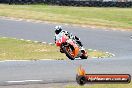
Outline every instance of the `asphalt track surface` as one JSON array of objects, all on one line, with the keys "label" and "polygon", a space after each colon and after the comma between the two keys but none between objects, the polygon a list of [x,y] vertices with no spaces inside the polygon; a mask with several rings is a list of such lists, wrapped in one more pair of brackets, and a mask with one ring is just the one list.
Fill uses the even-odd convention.
[{"label": "asphalt track surface", "polygon": [[[68,60],[60,61],[55,60],[37,61],[19,61],[9,62],[11,61],[4,62],[0,62],[0,86],[7,85],[21,84],[25,84],[38,83],[36,84],[43,83],[71,83],[71,82],[75,83],[75,78],[77,71],[76,71],[78,66],[82,65],[82,66],[86,71],[88,73],[98,73],[103,74],[108,73],[119,74],[124,73],[132,75],[132,40],[130,36],[132,35],[132,32],[124,31],[112,30],[108,30],[93,29],[85,27],[73,26],[70,25],[58,24],[63,26],[64,30],[71,32],[75,35],[79,36],[84,45],[84,47],[99,50],[101,50],[105,52],[109,52],[115,54],[115,56],[111,58],[96,59],[92,59],[90,58],[86,60],[76,60],[72,61],[67,59]],[[28,40],[38,41],[52,43],[55,41],[53,39],[54,35],[54,29],[55,25],[59,25],[56,23],[57,24],[47,23],[40,23],[21,21],[16,21],[0,18],[0,37],[11,37],[20,39],[22,38]]]}]

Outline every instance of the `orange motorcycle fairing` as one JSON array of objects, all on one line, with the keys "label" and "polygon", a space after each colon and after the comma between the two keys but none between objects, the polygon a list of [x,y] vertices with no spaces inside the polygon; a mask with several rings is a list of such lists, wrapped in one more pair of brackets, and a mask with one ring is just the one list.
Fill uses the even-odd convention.
[{"label": "orange motorcycle fairing", "polygon": [[74,57],[76,57],[77,56],[79,52],[79,48],[77,47],[73,48],[76,49],[72,52],[74,53]]}]

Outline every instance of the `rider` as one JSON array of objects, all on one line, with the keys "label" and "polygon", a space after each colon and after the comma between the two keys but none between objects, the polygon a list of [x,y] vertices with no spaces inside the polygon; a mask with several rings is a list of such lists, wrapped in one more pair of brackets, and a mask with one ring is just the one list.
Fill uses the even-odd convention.
[{"label": "rider", "polygon": [[56,37],[58,34],[63,32],[63,33],[71,39],[75,40],[79,45],[81,48],[81,50],[84,50],[83,46],[80,40],[81,39],[76,36],[74,36],[70,33],[64,30],[63,31],[61,26],[56,26],[55,29],[55,35],[54,39],[56,43]]}]

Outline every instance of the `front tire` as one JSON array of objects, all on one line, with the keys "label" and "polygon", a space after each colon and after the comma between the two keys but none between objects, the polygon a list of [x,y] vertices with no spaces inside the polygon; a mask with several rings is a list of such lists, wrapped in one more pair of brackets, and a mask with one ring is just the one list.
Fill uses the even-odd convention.
[{"label": "front tire", "polygon": [[69,46],[65,47],[64,45],[62,48],[64,52],[69,59],[74,60],[75,58],[68,52],[66,48]]}]

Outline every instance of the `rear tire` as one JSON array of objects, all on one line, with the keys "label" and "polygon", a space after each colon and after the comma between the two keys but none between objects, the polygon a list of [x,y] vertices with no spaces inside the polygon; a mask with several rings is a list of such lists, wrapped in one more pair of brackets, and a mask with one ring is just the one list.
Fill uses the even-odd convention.
[{"label": "rear tire", "polygon": [[80,56],[81,59],[87,59],[89,57],[87,56]]},{"label": "rear tire", "polygon": [[87,59],[88,57],[86,53],[85,55],[85,51],[82,51],[83,55],[82,53],[82,56],[79,57],[82,59]]}]

